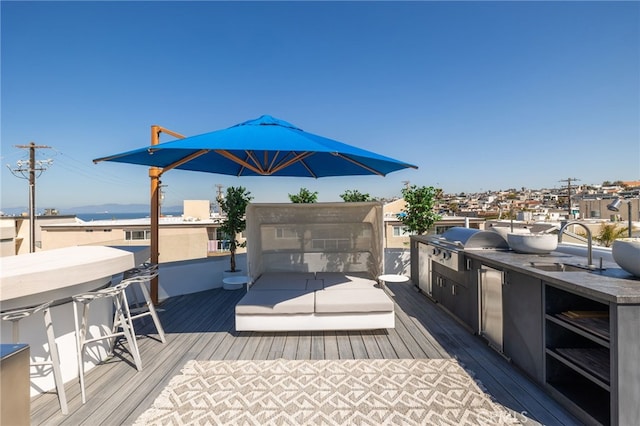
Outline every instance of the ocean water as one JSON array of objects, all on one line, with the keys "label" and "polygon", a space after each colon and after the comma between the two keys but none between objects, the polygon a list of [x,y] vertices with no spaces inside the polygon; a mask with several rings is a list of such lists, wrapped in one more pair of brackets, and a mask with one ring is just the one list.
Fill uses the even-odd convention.
[{"label": "ocean water", "polygon": [[[139,213],[80,213],[76,215],[76,216],[84,221],[113,220],[124,219],[130,219],[145,218],[150,216],[148,212],[143,212]],[[163,216],[181,216],[183,212],[162,212]]]}]

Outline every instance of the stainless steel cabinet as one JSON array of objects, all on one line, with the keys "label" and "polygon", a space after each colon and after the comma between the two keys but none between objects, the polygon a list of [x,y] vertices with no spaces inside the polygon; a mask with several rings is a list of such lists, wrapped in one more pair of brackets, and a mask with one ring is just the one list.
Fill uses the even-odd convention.
[{"label": "stainless steel cabinet", "polygon": [[430,253],[431,247],[425,244],[419,243],[418,248],[419,257],[420,261],[418,265],[418,286],[420,290],[430,296],[432,295],[432,270],[431,265],[432,261],[430,257]]},{"label": "stainless steel cabinet", "polygon": [[539,382],[543,382],[543,361],[544,357],[543,344],[543,336],[542,283],[541,279],[513,271],[507,270],[502,294],[503,302],[503,346],[504,354],[533,378]]},{"label": "stainless steel cabinet", "polygon": [[504,272],[484,265],[478,271],[479,276],[480,298],[480,329],[481,335],[487,339],[492,347],[501,352],[503,351],[503,317],[502,288],[504,281]]}]

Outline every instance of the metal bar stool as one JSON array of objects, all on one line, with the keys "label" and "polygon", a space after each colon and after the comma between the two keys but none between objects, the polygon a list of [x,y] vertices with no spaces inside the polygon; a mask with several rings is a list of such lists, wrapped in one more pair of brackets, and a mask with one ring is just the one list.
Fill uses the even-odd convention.
[{"label": "metal bar stool", "polygon": [[0,315],[2,320],[12,322],[12,335],[13,343],[19,343],[19,321],[36,313],[42,311],[44,315],[44,320],[49,349],[50,361],[46,361],[30,362],[30,366],[37,366],[50,365],[53,370],[55,384],[62,413],[66,415],[68,411],[66,396],[60,366],[60,360],[54,333],[51,315],[49,307],[54,301],[50,301],[37,306],[35,306],[7,311],[3,311]]},{"label": "metal bar stool", "polygon": [[[132,320],[129,310],[125,291],[130,282],[124,281],[117,285],[96,291],[79,294],[72,297],[74,306],[74,317],[76,337],[76,342],[78,358],[78,367],[82,399],[83,405],[86,401],[84,377],[84,364],[83,359],[84,351],[87,345],[94,342],[104,340],[109,340],[109,353],[112,353],[116,341],[116,337],[124,336],[128,343],[138,372],[142,370],[142,364],[136,339]],[[107,298],[112,300],[114,308],[114,320],[111,332],[98,337],[87,339],[87,334],[89,307],[90,303],[96,300]],[[79,305],[82,305],[82,324],[79,323],[78,312]]]},{"label": "metal bar stool", "polygon": [[[130,306],[131,320],[143,319],[149,315],[152,319],[162,343],[166,343],[165,333],[154,305],[152,302],[147,285],[150,281],[158,275],[158,264],[145,264],[140,268],[136,268],[125,272],[123,282],[126,281],[132,284],[139,284],[136,286],[131,286],[132,294],[136,301]],[[140,289],[143,301],[139,301],[137,296],[136,288]]]}]

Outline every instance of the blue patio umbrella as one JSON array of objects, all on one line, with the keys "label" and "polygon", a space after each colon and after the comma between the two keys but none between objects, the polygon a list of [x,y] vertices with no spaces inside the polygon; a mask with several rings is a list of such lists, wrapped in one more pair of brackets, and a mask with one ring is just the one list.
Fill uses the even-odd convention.
[{"label": "blue patio umbrella", "polygon": [[240,176],[279,176],[320,178],[330,176],[381,175],[407,168],[417,168],[416,166],[324,137],[306,132],[285,121],[266,115],[257,119],[247,121],[225,129],[150,146],[93,160],[94,162],[107,161],[129,163],[157,167],[164,169],[168,168]]},{"label": "blue patio umbrella", "polygon": [[[152,142],[149,146],[93,160],[95,162],[110,161],[150,166],[149,175],[151,179],[151,263],[159,263],[159,185],[162,174],[173,169],[187,170],[239,176],[269,176],[310,177],[315,178],[331,176],[375,175],[384,176],[389,173],[407,168],[417,168],[417,166],[310,133],[304,131],[287,122],[264,114],[258,119],[247,121],[225,129],[190,137],[186,137],[158,126],[152,126]],[[158,281],[155,277],[151,284],[151,296],[154,303],[158,303]],[[164,132],[180,139],[163,143],[158,142],[160,132]]]}]

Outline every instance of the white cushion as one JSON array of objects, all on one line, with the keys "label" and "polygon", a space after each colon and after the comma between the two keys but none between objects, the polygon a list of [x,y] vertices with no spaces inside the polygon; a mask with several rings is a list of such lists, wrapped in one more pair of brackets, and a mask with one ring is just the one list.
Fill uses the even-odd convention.
[{"label": "white cushion", "polygon": [[289,272],[266,272],[259,277],[251,287],[252,290],[305,290],[307,286],[307,280],[311,280],[315,279],[315,274],[311,273]]},{"label": "white cushion", "polygon": [[250,290],[238,303],[235,308],[236,314],[289,314],[314,313],[314,292],[310,292],[303,290]]},{"label": "white cushion", "polygon": [[334,290],[329,291],[325,290],[315,292],[315,313],[349,313],[372,312],[393,312],[394,308],[393,302],[382,289],[376,288],[360,288],[356,289]]},{"label": "white cushion", "polygon": [[363,274],[328,272],[320,272],[316,274],[316,279],[323,279],[324,289],[327,290],[360,289],[375,288],[377,281],[367,278],[368,275]]}]

